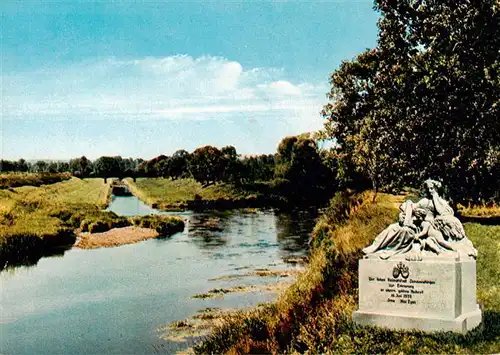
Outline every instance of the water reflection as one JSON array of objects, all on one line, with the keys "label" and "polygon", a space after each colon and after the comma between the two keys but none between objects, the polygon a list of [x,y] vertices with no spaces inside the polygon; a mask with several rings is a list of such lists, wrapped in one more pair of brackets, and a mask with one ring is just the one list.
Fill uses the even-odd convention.
[{"label": "water reflection", "polygon": [[299,254],[303,254],[303,251],[307,250],[309,237],[313,229],[319,214],[317,210],[313,209],[308,210],[304,210],[287,213],[277,213],[276,218],[277,240],[283,250],[295,253],[300,252]]},{"label": "water reflection", "polygon": [[[42,239],[36,237],[26,236],[27,237],[21,236],[22,237],[10,238],[5,242],[0,251],[0,272],[4,272],[4,270],[13,269],[20,267],[35,267],[43,257],[63,257],[66,251],[70,250],[73,245],[66,241],[68,244],[60,246],[56,246],[46,245],[49,243],[44,243]],[[74,238],[69,240],[74,242]]]},{"label": "water reflection", "polygon": [[213,257],[217,258],[221,257],[221,252],[225,255],[241,255],[233,250],[243,249],[245,254],[259,254],[273,248],[279,249],[284,259],[293,256],[304,256],[307,252],[307,243],[318,213],[314,211],[301,211],[290,213],[281,213],[269,210],[253,213],[248,213],[237,211],[226,213],[210,212],[189,216],[185,232],[196,246],[205,251],[214,251]]}]

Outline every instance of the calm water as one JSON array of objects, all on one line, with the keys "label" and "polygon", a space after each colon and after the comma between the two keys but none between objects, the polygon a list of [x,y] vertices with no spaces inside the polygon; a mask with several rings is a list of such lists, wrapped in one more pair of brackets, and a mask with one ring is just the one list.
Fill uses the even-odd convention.
[{"label": "calm water", "polygon": [[[246,278],[236,281],[210,281],[209,279],[224,275],[242,274],[256,268],[281,269],[294,267],[283,262],[284,257],[304,256],[308,236],[314,224],[314,216],[309,213],[281,214],[269,210],[256,213],[231,212],[227,213],[181,213],[187,222],[184,232],[162,240],[149,240],[137,244],[91,250],[70,249],[63,256],[42,258],[35,266],[7,269],[0,273],[1,290],[0,315],[0,352],[7,354],[110,354],[127,354],[156,353],[152,345],[161,346],[167,354],[186,348],[189,344],[165,341],[159,338],[157,328],[173,321],[183,319],[206,307],[244,307],[273,299],[274,295],[266,293],[228,294],[222,299],[191,299],[192,295],[216,288],[272,281],[276,278]],[[158,213],[134,197],[115,197],[109,208],[119,214],[130,215]],[[218,219],[218,230],[208,230],[204,224],[209,220]]]}]

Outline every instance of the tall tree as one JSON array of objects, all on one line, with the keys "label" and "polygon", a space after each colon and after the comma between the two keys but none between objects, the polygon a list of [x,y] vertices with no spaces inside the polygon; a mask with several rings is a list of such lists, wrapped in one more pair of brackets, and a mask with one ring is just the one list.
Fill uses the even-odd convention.
[{"label": "tall tree", "polygon": [[372,180],[374,187],[383,186],[414,185],[426,177],[441,177],[452,189],[452,195],[459,200],[468,197],[482,199],[493,196],[496,192],[489,188],[497,173],[500,129],[499,110],[500,85],[499,78],[500,22],[498,1],[488,0],[463,1],[441,0],[377,0],[374,8],[380,12],[378,45],[375,49],[365,51],[352,61],[344,62],[331,78],[332,89],[329,96],[332,101],[324,107],[323,113],[327,120],[325,127],[327,134],[338,142],[345,161],[354,165]]},{"label": "tall tree", "polygon": [[188,172],[189,153],[185,150],[177,150],[173,155],[170,161],[170,175],[174,180],[181,177],[189,175]]},{"label": "tall tree", "polygon": [[189,167],[195,179],[207,186],[216,182],[221,179],[222,173],[222,153],[218,148],[211,146],[205,146],[196,149],[191,155],[191,158],[189,162]]},{"label": "tall tree", "polygon": [[94,162],[94,170],[95,176],[104,178],[115,177],[121,178],[123,175],[121,160],[122,160],[121,156],[116,156],[112,157],[108,156],[103,156],[99,158]]}]

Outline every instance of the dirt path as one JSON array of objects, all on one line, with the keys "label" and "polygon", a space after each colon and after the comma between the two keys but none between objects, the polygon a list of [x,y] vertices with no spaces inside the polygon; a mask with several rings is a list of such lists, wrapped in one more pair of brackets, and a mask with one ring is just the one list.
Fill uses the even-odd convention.
[{"label": "dirt path", "polygon": [[75,246],[75,247],[83,249],[89,249],[105,247],[111,247],[140,242],[141,241],[157,237],[158,233],[152,229],[131,226],[127,227],[119,228],[114,228],[106,232],[100,233],[78,233],[79,240]]}]

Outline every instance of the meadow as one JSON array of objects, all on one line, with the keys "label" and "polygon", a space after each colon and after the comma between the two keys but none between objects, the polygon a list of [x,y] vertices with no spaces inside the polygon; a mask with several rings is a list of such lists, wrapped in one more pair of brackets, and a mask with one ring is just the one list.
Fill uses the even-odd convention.
[{"label": "meadow", "polygon": [[391,331],[375,327],[361,327],[352,322],[351,313],[357,309],[357,261],[362,256],[361,248],[369,244],[378,233],[397,218],[397,207],[405,197],[383,194],[378,194],[376,202],[372,203],[373,194],[366,192],[360,195],[337,194],[326,212],[317,223],[311,245],[312,249],[307,268],[287,290],[273,303],[266,304],[253,310],[226,316],[220,325],[211,334],[193,348],[196,353],[274,353],[304,354],[375,353],[398,354],[403,353],[452,353],[463,354],[500,352],[500,266],[498,262],[500,255],[500,226],[488,226],[469,222],[464,225],[467,234],[479,252],[477,267],[477,298],[483,308],[484,326],[465,335],[450,333],[426,334],[422,332]]},{"label": "meadow", "polygon": [[109,198],[110,184],[105,184],[102,179],[85,179],[71,178],[73,179],[41,187],[25,186],[0,191],[0,240],[21,233],[39,236],[54,234],[58,230],[65,227],[64,222],[70,219],[75,213],[101,209],[106,206]]},{"label": "meadow", "polygon": [[255,199],[256,195],[242,189],[237,188],[230,184],[218,184],[205,187],[199,182],[193,179],[180,179],[174,180],[167,178],[138,178],[135,183],[132,179],[126,178],[126,182],[131,192],[143,201],[156,208],[165,209],[182,209],[196,207],[201,201],[217,203],[221,204],[225,202],[229,204]]}]

